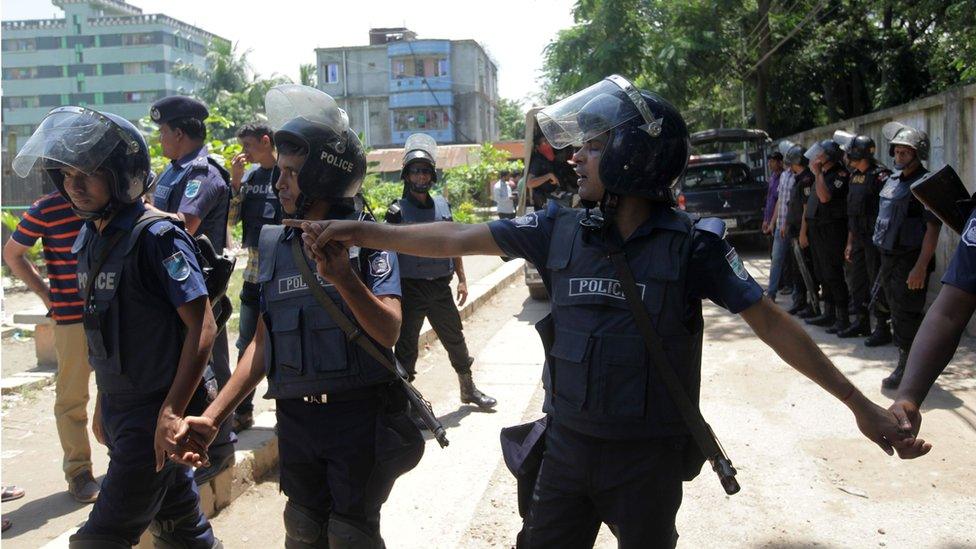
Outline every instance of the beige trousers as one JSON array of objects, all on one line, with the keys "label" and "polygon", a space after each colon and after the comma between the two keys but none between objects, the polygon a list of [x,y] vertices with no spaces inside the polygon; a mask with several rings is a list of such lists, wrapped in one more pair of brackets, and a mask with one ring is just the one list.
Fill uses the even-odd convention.
[{"label": "beige trousers", "polygon": [[87,404],[89,399],[89,382],[92,371],[88,361],[88,353],[87,342],[82,322],[54,326],[55,347],[58,359],[58,370],[56,382],[56,395],[54,411],[60,442],[64,452],[63,467],[65,478],[69,480],[84,471],[92,469],[91,454],[88,432]]}]

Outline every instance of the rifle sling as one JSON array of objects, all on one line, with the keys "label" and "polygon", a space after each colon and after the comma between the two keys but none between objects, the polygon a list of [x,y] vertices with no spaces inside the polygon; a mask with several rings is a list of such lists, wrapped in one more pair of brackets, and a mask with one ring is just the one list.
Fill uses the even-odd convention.
[{"label": "rifle sling", "polygon": [[623,251],[618,246],[611,246],[610,257],[614,265],[621,283],[621,287],[649,354],[651,363],[664,383],[668,391],[692,437],[706,458],[712,460],[723,455],[710,428],[704,419],[698,406],[691,400],[664,352],[663,341],[656,331],[639,295],[634,278]]},{"label": "rifle sling", "polygon": [[291,249],[293,260],[302,276],[315,298],[344,333],[349,341],[355,342],[374,359],[399,378],[403,379],[393,362],[369,339],[357,325],[344,314],[336,303],[330,298],[325,290],[318,282],[307,263],[306,258],[302,250],[302,245],[299,238],[294,238],[291,243]]}]

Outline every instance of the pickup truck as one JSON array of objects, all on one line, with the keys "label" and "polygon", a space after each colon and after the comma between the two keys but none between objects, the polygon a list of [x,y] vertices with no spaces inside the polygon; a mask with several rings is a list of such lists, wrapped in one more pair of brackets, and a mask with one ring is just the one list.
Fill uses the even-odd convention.
[{"label": "pickup truck", "polygon": [[676,189],[676,199],[680,208],[703,217],[718,217],[723,219],[730,235],[760,235],[767,189],[767,151],[770,140],[765,131],[749,129],[713,129],[691,134],[692,153],[685,174],[679,179]]}]

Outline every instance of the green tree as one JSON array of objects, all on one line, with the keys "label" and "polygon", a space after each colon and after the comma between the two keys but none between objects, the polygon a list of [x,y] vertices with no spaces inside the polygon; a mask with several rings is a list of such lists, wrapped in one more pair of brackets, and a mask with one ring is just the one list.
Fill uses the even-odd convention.
[{"label": "green tree", "polygon": [[316,86],[316,64],[301,64],[299,67],[300,79],[300,84],[308,86]]},{"label": "green tree", "polygon": [[762,127],[777,136],[892,106],[964,83],[976,82],[976,10],[972,10],[972,0],[748,0],[578,0],[574,8],[574,26],[561,31],[545,51],[546,100],[561,98],[615,72],[634,79],[638,85],[660,93],[679,107],[692,129],[742,125]]},{"label": "green tree", "polygon": [[502,98],[498,102],[497,106],[498,116],[498,123],[501,140],[523,140],[525,132],[525,112],[521,101]]}]

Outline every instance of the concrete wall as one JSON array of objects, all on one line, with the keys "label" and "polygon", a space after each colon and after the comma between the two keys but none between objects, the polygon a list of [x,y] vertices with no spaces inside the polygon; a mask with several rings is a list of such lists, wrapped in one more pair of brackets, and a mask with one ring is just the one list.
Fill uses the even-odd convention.
[{"label": "concrete wall", "polygon": [[[880,111],[781,138],[786,139],[809,146],[815,141],[831,137],[836,129],[842,129],[871,136],[877,144],[877,155],[880,161],[890,166],[892,161],[888,154],[888,142],[881,133],[883,125],[891,121],[897,121],[927,131],[931,144],[929,161],[925,163],[929,170],[937,169],[947,164],[953,166],[970,192],[976,191],[976,84],[954,88],[946,92]],[[959,236],[944,226],[935,255],[937,266],[930,280],[929,303],[933,299],[941,287],[940,279],[959,242]],[[976,336],[976,319],[970,322],[969,333]]]}]

